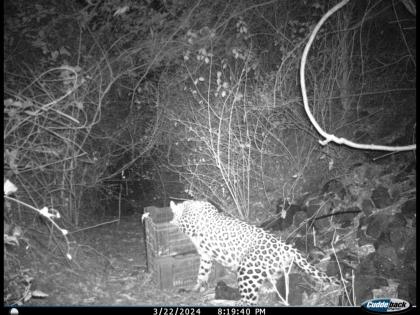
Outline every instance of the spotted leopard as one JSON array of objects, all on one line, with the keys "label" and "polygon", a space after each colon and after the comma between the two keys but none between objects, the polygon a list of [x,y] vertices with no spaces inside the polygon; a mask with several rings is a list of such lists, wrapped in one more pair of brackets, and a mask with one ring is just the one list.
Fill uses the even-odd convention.
[{"label": "spotted leopard", "polygon": [[272,284],[285,270],[289,270],[291,264],[295,264],[318,281],[340,287],[340,282],[337,278],[328,276],[311,265],[298,250],[278,239],[261,228],[254,226],[235,218],[230,217],[220,212],[211,204],[205,201],[194,201],[190,200],[177,204],[170,202],[170,207],[173,213],[173,219],[171,223],[179,227],[193,242],[200,256],[200,264],[197,283],[194,289],[198,290],[207,284],[213,261],[217,262],[236,271],[239,290],[241,297],[240,303],[247,305],[257,304],[258,294],[264,280],[270,280]]}]

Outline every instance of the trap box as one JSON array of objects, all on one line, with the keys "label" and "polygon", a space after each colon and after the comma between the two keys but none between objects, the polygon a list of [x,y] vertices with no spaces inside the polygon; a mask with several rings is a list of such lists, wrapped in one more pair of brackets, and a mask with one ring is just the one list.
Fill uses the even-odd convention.
[{"label": "trap box", "polygon": [[191,253],[189,254],[163,257],[159,257],[151,260],[148,264],[148,270],[152,275],[153,282],[162,290],[168,290],[178,288],[191,288],[196,284],[200,261],[199,255]]},{"label": "trap box", "polygon": [[[175,226],[169,223],[172,218],[172,212],[169,208],[145,207],[144,213],[150,213],[145,219],[146,242],[147,264],[148,272],[152,274],[153,281],[160,289],[191,288],[196,285],[200,261],[200,257],[196,250],[194,245],[188,237]],[[216,263],[211,272],[209,281],[213,281],[217,275],[224,275],[224,268],[220,265]]]},{"label": "trap box", "polygon": [[170,224],[169,221],[172,220],[172,213],[169,207],[165,208],[151,207],[144,208],[144,213],[150,213],[145,219],[146,243],[147,256],[156,258],[161,257],[173,256],[182,254],[197,253],[194,245],[188,237],[174,225]]},{"label": "trap box", "polygon": [[[200,256],[196,253],[190,253],[188,254],[162,257],[148,256],[148,272],[152,274],[152,279],[159,289],[164,290],[181,289],[179,288],[191,289],[196,285],[200,262]],[[210,274],[208,282],[213,284],[218,278],[222,277],[227,273],[223,266],[217,263],[214,263]]]}]

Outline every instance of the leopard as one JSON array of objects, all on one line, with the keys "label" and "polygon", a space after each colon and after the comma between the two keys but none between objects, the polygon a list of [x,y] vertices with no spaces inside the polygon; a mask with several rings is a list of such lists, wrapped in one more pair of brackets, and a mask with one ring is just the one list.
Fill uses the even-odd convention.
[{"label": "leopard", "polygon": [[338,288],[342,285],[342,281],[319,270],[307,261],[302,252],[261,228],[219,211],[212,203],[204,200],[188,200],[177,203],[170,201],[170,207],[173,217],[170,223],[178,227],[193,243],[200,257],[199,269],[196,284],[192,290],[199,291],[206,288],[213,262],[217,262],[223,266],[236,271],[238,288],[241,298],[236,305],[254,305],[258,303],[260,290],[264,282],[268,280],[273,284],[294,264],[320,283]]}]

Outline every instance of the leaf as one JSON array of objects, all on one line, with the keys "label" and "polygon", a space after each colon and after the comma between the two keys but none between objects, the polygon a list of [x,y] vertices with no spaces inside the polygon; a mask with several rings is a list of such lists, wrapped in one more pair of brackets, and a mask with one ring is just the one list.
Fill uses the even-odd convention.
[{"label": "leaf", "polygon": [[11,105],[15,107],[21,108],[23,107],[23,103],[20,101],[14,101],[14,102],[9,105]]},{"label": "leaf", "polygon": [[[67,77],[74,74],[75,71],[76,73],[81,71],[81,67],[77,66],[74,67],[66,64],[64,64],[60,67],[62,71],[62,74],[61,72],[60,77]],[[68,71],[69,72],[71,73],[69,75]],[[66,72],[67,70],[68,72]]]},{"label": "leaf", "polygon": [[39,113],[32,111],[26,110],[23,112],[31,116],[35,116]]},{"label": "leaf", "polygon": [[22,228],[19,226],[15,226],[14,230],[13,231],[13,236],[15,237],[19,237],[21,236],[23,232],[22,233]]},{"label": "leaf", "polygon": [[4,112],[6,112],[9,117],[13,118],[15,115],[16,117],[17,111],[15,108],[9,108],[11,109],[6,108],[5,107]]},{"label": "leaf", "polygon": [[14,99],[8,98],[3,101],[4,107],[11,106],[22,107],[22,102],[13,100]]},{"label": "leaf", "polygon": [[124,6],[119,8],[115,11],[114,16],[116,16],[121,15],[125,13],[129,10],[129,6]]},{"label": "leaf", "polygon": [[83,110],[84,108],[84,106],[82,102],[78,101],[76,101],[75,104],[78,109]]},{"label": "leaf", "polygon": [[48,207],[46,207],[42,208],[39,212],[40,214],[48,218],[50,217],[49,210],[48,212]]},{"label": "leaf", "polygon": [[26,294],[23,301],[26,302],[28,301],[32,298],[32,294],[29,290],[28,294]]},{"label": "leaf", "polygon": [[56,51],[51,52],[51,57],[53,61],[55,61],[59,55],[59,52],[55,50]]},{"label": "leaf", "polygon": [[22,106],[24,107],[22,108],[32,107],[34,105],[32,101],[31,100],[28,100],[24,101],[24,102]]},{"label": "leaf", "polygon": [[15,246],[19,246],[19,242],[17,238],[14,236],[9,236],[8,234],[4,234],[4,243],[10,245]]},{"label": "leaf", "polygon": [[7,195],[11,194],[17,191],[17,187],[9,180],[7,179],[5,183],[4,184],[4,194]]},{"label": "leaf", "polygon": [[40,30],[38,33],[38,35],[40,38],[44,38],[45,36],[45,31],[44,30]]},{"label": "leaf", "polygon": [[45,298],[49,296],[49,295],[39,290],[36,290],[32,292],[32,297],[37,298]]},{"label": "leaf", "polygon": [[71,54],[66,48],[62,46],[63,47],[60,47],[59,51],[61,55],[64,55],[71,56]]}]

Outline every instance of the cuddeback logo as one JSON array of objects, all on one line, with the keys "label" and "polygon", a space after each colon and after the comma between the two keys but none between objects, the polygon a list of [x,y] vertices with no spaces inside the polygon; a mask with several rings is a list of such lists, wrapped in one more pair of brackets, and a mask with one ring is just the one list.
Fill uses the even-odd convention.
[{"label": "cuddeback logo", "polygon": [[394,313],[407,311],[411,307],[410,303],[404,300],[395,298],[384,298],[380,299],[374,299],[366,301],[360,306],[368,312],[377,313]]}]

